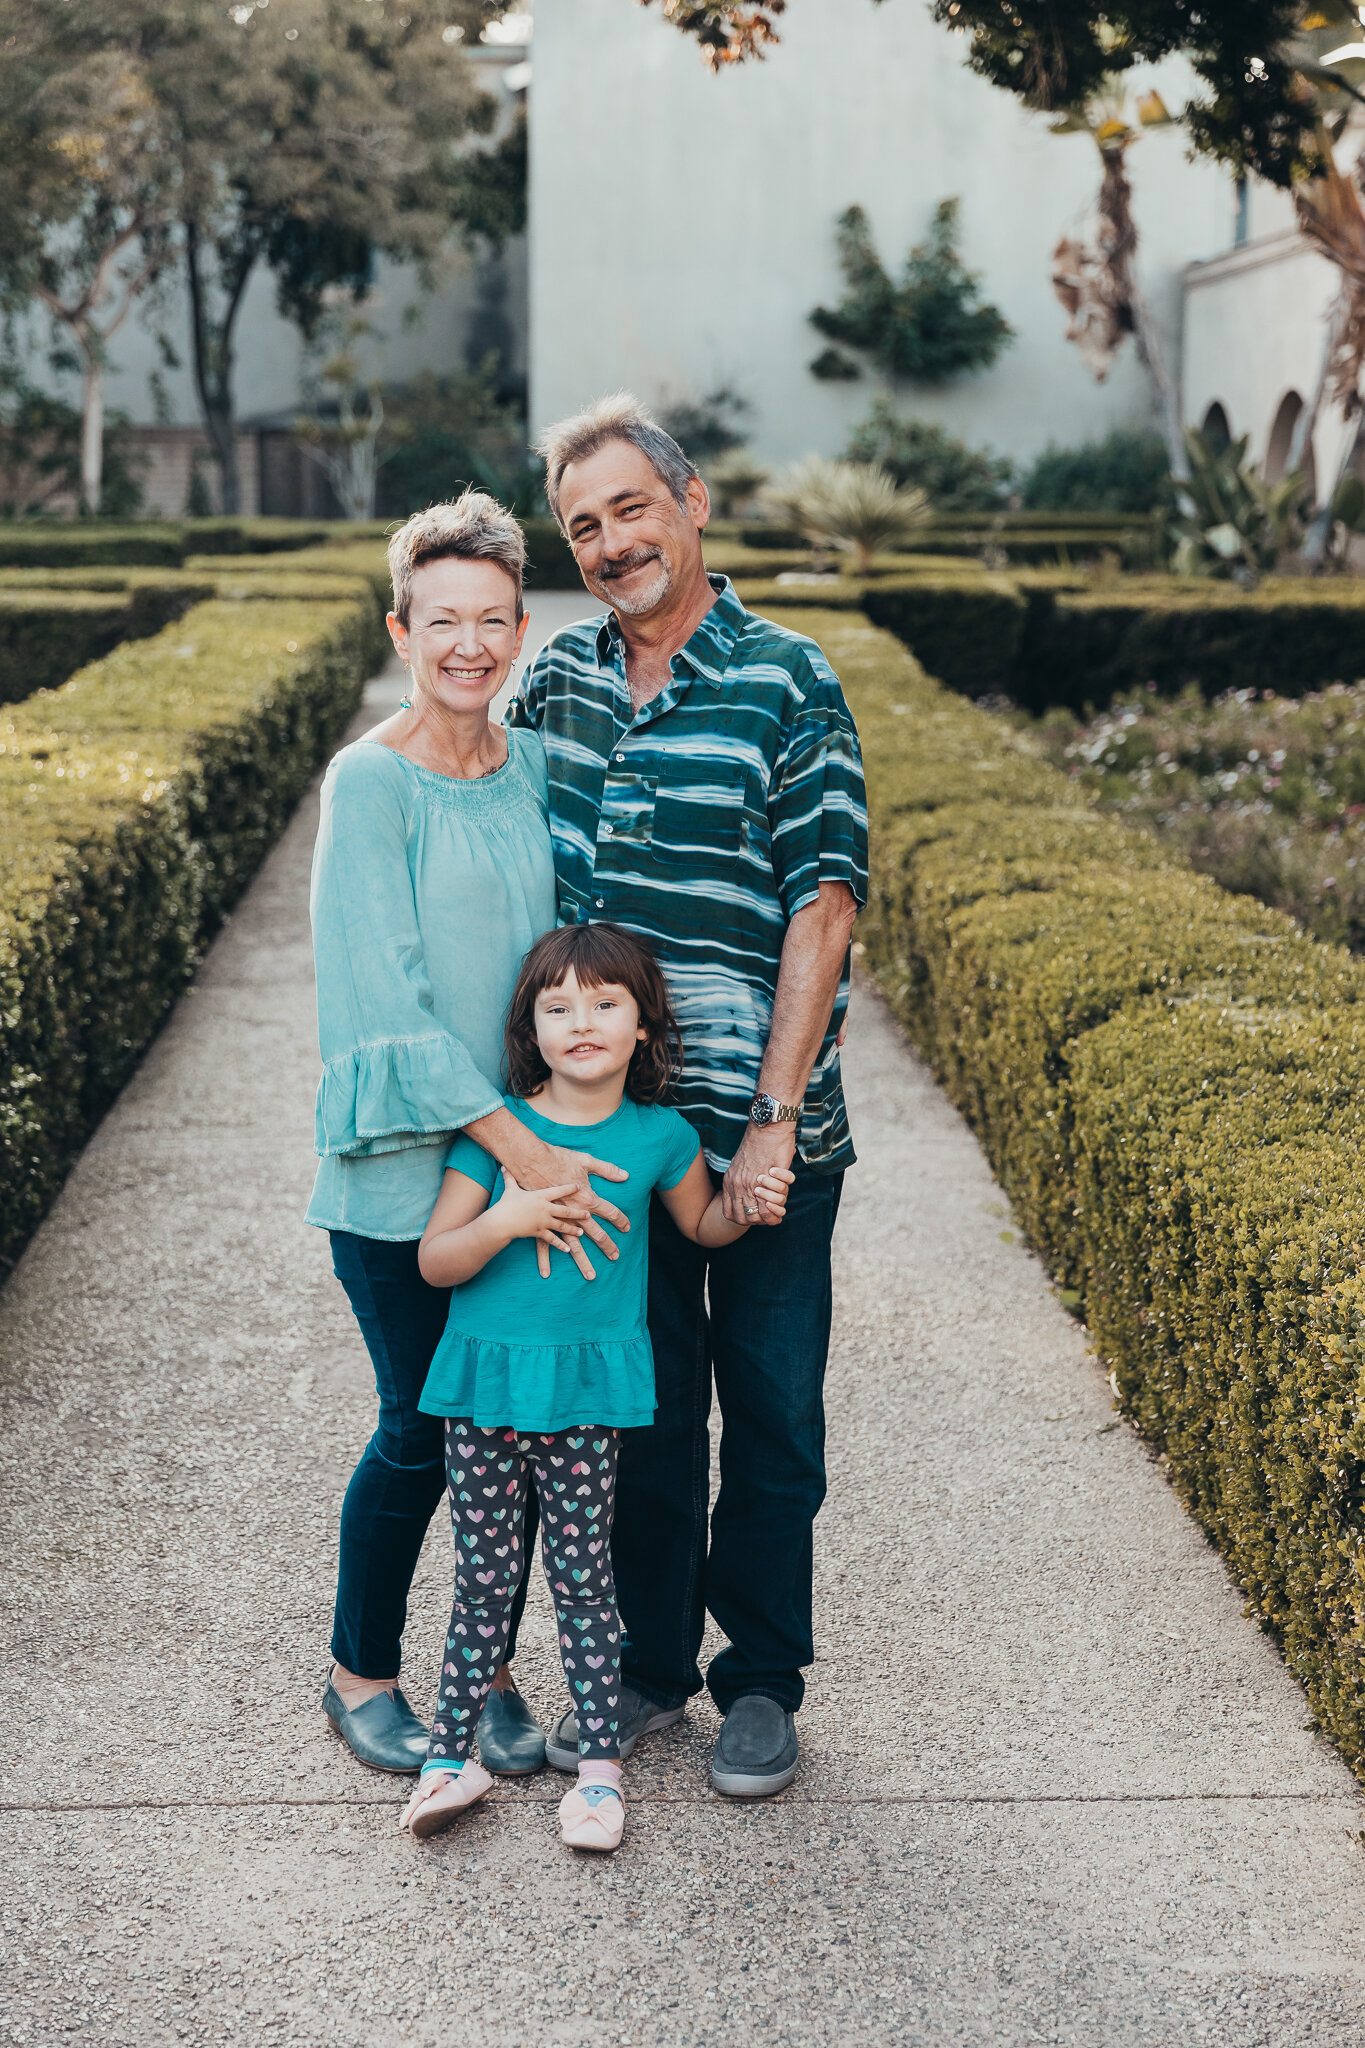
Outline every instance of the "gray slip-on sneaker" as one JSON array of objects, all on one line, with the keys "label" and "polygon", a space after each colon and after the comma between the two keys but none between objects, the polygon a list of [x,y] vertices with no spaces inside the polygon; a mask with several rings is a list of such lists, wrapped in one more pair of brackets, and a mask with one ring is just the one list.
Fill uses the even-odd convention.
[{"label": "gray slip-on sneaker", "polygon": [[[624,1682],[621,1686],[618,1728],[619,1751],[622,1762],[629,1757],[642,1736],[677,1723],[684,1719],[685,1707],[665,1708],[644,1697]],[[556,1768],[565,1772],[576,1771],[579,1763],[578,1732],[575,1712],[571,1707],[561,1718],[546,1741],[546,1758]]]},{"label": "gray slip-on sneaker", "polygon": [[546,1746],[544,1734],[521,1695],[512,1687],[490,1690],[477,1727],[477,1742],[480,1761],[488,1771],[502,1775],[528,1775],[540,1770],[545,1762]]},{"label": "gray slip-on sneaker", "polygon": [[714,1788],[726,1797],[757,1798],[774,1795],[793,1783],[798,1763],[798,1744],[793,1716],[766,1695],[752,1694],[737,1698],[728,1712],[713,1749],[711,1775]]},{"label": "gray slip-on sneaker", "polygon": [[372,1769],[398,1774],[419,1773],[426,1758],[429,1734],[396,1684],[391,1692],[380,1692],[354,1710],[348,1710],[330,1679],[323,1695],[323,1709],[330,1724],[360,1762]]}]

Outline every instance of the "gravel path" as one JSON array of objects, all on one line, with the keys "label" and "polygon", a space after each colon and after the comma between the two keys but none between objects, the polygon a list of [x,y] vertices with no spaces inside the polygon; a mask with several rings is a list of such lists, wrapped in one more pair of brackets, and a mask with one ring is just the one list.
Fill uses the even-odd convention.
[{"label": "gravel path", "polygon": [[[420,2044],[882,2044],[1357,2044],[1365,2033],[1365,1816],[1354,1780],[1305,1725],[1306,1704],[1136,1438],[1115,1420],[1103,1375],[1021,1243],[977,1147],[868,991],[859,999],[847,1058],[860,1165],[849,1177],[837,1246],[836,1334],[829,1381],[831,1493],[818,1529],[818,1636],[797,1785],[778,1802],[736,1807],[708,1792],[709,1702],[644,1747],[629,1771],[630,1833],[615,1860],[574,1859],[556,1843],[556,1774],[514,1788],[424,1848],[398,1835],[399,1792],[351,1763],[319,1715],[339,1495],[372,1420],[366,1360],[319,1235],[304,1228],[315,1064],[306,909],[313,804],[306,804],[150,1056],[100,1131],[0,1301],[0,1517],[8,1682],[0,1691],[0,1835],[4,1843],[0,2042]],[[411,1691],[425,1710],[448,1601],[448,1538],[438,1522],[423,1558],[409,1639]],[[520,1680],[544,1719],[560,1702],[553,1633],[542,1588],[530,1620]]]}]

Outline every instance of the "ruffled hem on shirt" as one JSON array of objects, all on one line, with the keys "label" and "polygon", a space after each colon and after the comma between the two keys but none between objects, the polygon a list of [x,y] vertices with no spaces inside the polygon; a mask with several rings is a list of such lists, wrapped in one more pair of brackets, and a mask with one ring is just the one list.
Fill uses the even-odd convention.
[{"label": "ruffled hem on shirt", "polygon": [[402,1134],[441,1135],[503,1107],[503,1097],[497,1090],[478,1102],[469,1100],[471,1073],[469,1057],[453,1038],[440,1032],[419,1038],[386,1040],[366,1045],[324,1066],[315,1103],[315,1149],[319,1156],[362,1153],[369,1147]]},{"label": "ruffled hem on shirt", "polygon": [[434,1358],[418,1407],[426,1414],[470,1419],[480,1429],[507,1427],[522,1432],[552,1432],[574,1427],[636,1428],[653,1424],[656,1403],[652,1348],[647,1334],[622,1341],[523,1346],[473,1336],[448,1327]]}]

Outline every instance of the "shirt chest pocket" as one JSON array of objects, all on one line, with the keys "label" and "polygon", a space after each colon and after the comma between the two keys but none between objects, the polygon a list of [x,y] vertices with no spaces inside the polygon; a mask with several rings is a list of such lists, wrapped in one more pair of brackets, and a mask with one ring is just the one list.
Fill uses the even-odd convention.
[{"label": "shirt chest pocket", "polygon": [[652,854],[660,863],[690,868],[697,872],[723,869],[737,861],[753,839],[758,821],[749,808],[748,775],[741,764],[712,767],[699,765],[675,770],[659,779],[656,787],[652,827]]}]

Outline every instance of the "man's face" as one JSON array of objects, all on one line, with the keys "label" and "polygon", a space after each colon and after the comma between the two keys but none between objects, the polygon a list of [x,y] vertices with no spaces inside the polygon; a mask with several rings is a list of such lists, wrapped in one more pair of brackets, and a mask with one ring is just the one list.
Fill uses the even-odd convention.
[{"label": "man's face", "polygon": [[701,563],[701,532],[711,515],[706,487],[695,478],[689,483],[686,506],[680,507],[645,455],[630,442],[615,440],[565,470],[560,483],[560,513],[587,589],[624,615],[643,618],[667,603],[670,592],[690,582]]}]

